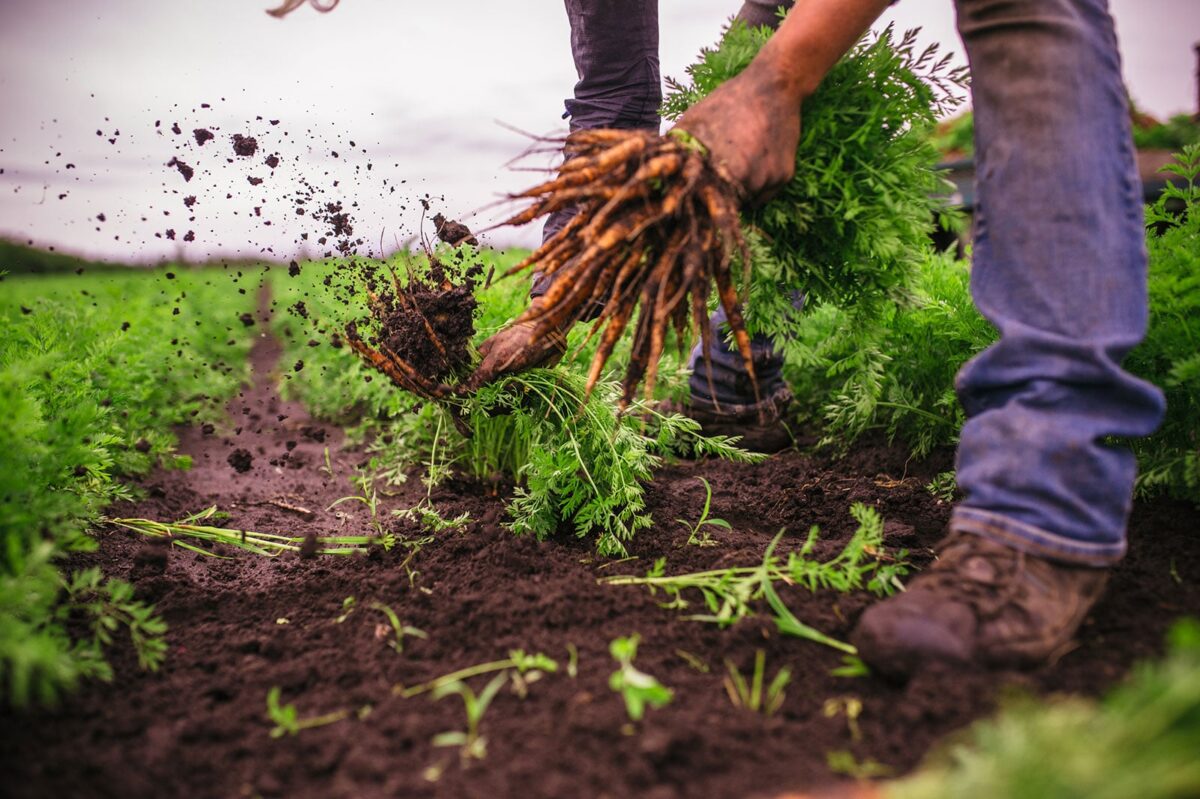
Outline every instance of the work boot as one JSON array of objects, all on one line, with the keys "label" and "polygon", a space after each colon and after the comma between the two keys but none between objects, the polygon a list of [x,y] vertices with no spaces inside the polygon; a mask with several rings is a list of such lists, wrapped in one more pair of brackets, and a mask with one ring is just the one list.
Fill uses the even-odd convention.
[{"label": "work boot", "polygon": [[865,663],[885,676],[904,679],[931,662],[990,666],[1031,666],[1050,661],[1068,651],[1078,626],[1101,595],[1107,579],[1106,570],[1055,563],[972,534],[952,533],[940,546],[940,559],[911,582],[906,591],[866,609],[851,637]]},{"label": "work boot", "polygon": [[793,399],[792,392],[785,386],[780,386],[773,394],[758,403],[746,404],[721,403],[715,406],[711,401],[694,398],[681,402],[667,400],[661,404],[660,410],[665,413],[679,413],[700,423],[702,433],[707,436],[739,436],[738,446],[754,452],[772,454],[792,446],[795,438],[787,424],[787,411]]}]

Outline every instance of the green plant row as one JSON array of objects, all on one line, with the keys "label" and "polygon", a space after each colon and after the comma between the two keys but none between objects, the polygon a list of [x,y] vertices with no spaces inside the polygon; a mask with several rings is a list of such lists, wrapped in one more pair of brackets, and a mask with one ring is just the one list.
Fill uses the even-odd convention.
[{"label": "green plant row", "polygon": [[[1188,114],[1173,115],[1167,122],[1160,122],[1144,115],[1131,102],[1132,135],[1135,147],[1140,150],[1165,150],[1178,151],[1189,145],[1200,143],[1200,121]],[[959,158],[974,155],[974,128],[973,113],[968,111],[940,122],[934,135],[934,144],[941,155]]]},{"label": "green plant row", "polygon": [[1177,623],[1170,635],[1170,653],[1160,662],[1141,664],[1126,684],[1114,689],[1101,703],[1075,698],[1047,702],[1030,698],[1010,703],[996,718],[979,722],[964,735],[943,746],[914,776],[886,787],[881,793],[890,799],[924,799],[928,797],[969,796],[985,799],[1034,796],[1050,799],[1085,796],[1100,799],[1137,796],[1146,799],[1173,799],[1200,795],[1200,663],[1200,624],[1188,619]]},{"label": "green plant row", "polygon": [[[827,302],[811,309],[793,345],[808,352],[803,365],[789,364],[788,377],[807,412],[825,426],[826,440],[848,444],[866,429],[882,429],[922,455],[936,447],[955,443],[964,418],[954,391],[954,376],[963,363],[996,340],[996,331],[976,310],[969,293],[969,265],[944,255],[929,255],[920,266],[913,285],[915,300],[905,305],[887,304],[879,314],[883,335],[871,345],[877,353],[861,361],[852,315]],[[1160,387],[1167,397],[1167,414],[1156,434],[1131,443],[1140,465],[1138,488],[1142,494],[1163,493],[1200,503],[1200,182],[1200,144],[1187,147],[1171,169],[1187,183],[1167,188],[1161,198],[1147,209],[1149,324],[1145,340],[1131,352],[1124,364],[1133,374]],[[848,363],[855,364],[849,378],[843,366]]]},{"label": "green plant row", "polygon": [[[230,284],[236,275],[219,271],[132,271],[46,277],[4,277],[0,295],[0,697],[16,705],[51,702],[84,677],[110,678],[103,651],[121,627],[129,632],[144,666],[153,667],[162,659],[164,626],[121,580],[105,580],[95,568],[72,574],[60,571],[65,555],[96,546],[86,532],[110,502],[131,497],[131,489],[118,478],[143,473],[160,461],[186,468],[187,462],[173,456],[173,424],[222,420],[222,406],[244,379],[251,331],[238,318],[252,309],[253,291],[239,296]],[[88,619],[86,635],[72,638],[63,628],[67,617]]]}]

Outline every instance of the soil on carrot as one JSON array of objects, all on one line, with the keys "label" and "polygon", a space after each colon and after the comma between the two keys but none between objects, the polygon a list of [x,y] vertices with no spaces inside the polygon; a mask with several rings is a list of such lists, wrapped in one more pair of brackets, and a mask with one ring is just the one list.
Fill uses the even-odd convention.
[{"label": "soil on carrot", "polygon": [[477,301],[474,295],[475,281],[479,268],[444,263],[431,257],[428,275],[421,275],[410,271],[406,277],[391,275],[379,282],[386,287],[370,307],[379,329],[372,338],[372,343],[398,356],[422,376],[438,381],[460,372],[470,361],[469,343],[474,335],[474,317]]},{"label": "soil on carrot", "polygon": [[[1135,661],[1156,655],[1171,619],[1200,611],[1200,512],[1188,505],[1159,500],[1134,507],[1130,554],[1114,572],[1108,593],[1082,629],[1078,645],[1053,666],[1030,672],[932,669],[900,687],[871,678],[834,677],[840,654],[809,642],[779,637],[767,620],[749,620],[727,629],[688,620],[642,588],[599,585],[601,576],[644,572],[663,555],[670,573],[757,563],[772,535],[785,527],[784,548],[796,547],[814,522],[822,527],[821,555],[830,555],[852,534],[851,502],[875,504],[887,518],[887,545],[911,549],[915,563],[926,564],[950,511],[923,488],[949,461],[948,453],[911,464],[904,452],[880,444],[859,446],[841,461],[788,451],[756,466],[686,461],[662,468],[647,493],[656,524],[630,543],[635,560],[608,562],[568,532],[542,543],[503,530],[503,498],[474,483],[449,480],[429,497],[444,516],[472,515],[464,530],[438,533],[415,553],[403,547],[362,557],[207,558],[117,529],[101,531],[98,552],[73,556],[72,567],[101,564],[109,575],[129,579],[170,623],[168,659],[158,673],[141,672],[127,643],[115,647],[113,683],[89,683],[56,710],[0,711],[0,763],[9,796],[369,797],[760,796],[837,781],[826,765],[829,752],[846,751],[905,773],[946,735],[985,715],[1008,690],[1098,694],[1121,678]],[[181,430],[181,452],[195,459],[191,471],[159,471],[143,481],[144,500],[112,508],[111,515],[173,520],[215,504],[232,514],[229,527],[306,536],[371,530],[365,503],[335,500],[357,492],[350,481],[367,456],[344,442],[343,433],[279,398],[274,385],[288,374],[276,342],[264,335],[252,351],[256,382],[231,404],[225,427]],[[461,760],[456,750],[432,746],[435,734],[466,728],[459,699],[401,698],[392,690],[503,656],[512,648],[543,652],[560,662],[559,671],[529,685],[525,696],[503,689],[481,721],[487,759]],[[620,697],[608,688],[610,639],[640,633],[636,666],[675,690],[674,702],[631,725]],[[759,649],[766,652],[767,677],[786,665],[794,674],[781,710],[770,719],[732,706],[722,684],[727,659],[747,674]],[[843,639],[872,596],[789,591],[782,596],[799,618]],[[273,739],[265,698],[274,685],[303,719],[348,710],[337,722]],[[704,497],[701,475],[713,486],[712,516],[729,520],[733,531],[716,531],[717,547],[691,547],[679,518],[695,521]],[[384,496],[378,519],[401,534],[420,537],[416,523],[389,514],[425,498],[426,489],[415,478]],[[861,699],[856,736],[843,714],[825,715],[827,699]],[[376,602],[428,636],[407,635],[398,652],[389,619]],[[254,455],[245,474],[237,474],[226,461],[239,448]],[[578,651],[578,676],[566,675],[569,645]]]},{"label": "soil on carrot", "polygon": [[474,282],[468,280],[454,286],[444,275],[443,266],[434,261],[429,283],[416,276],[401,289],[387,296],[379,321],[381,326],[378,341],[412,365],[419,372],[438,380],[460,370],[471,360],[467,344],[475,333],[475,305]]}]

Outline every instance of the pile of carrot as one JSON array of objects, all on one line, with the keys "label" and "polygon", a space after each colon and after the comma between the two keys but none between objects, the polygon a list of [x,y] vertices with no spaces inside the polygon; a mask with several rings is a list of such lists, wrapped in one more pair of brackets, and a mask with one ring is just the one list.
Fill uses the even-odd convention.
[{"label": "pile of carrot", "polygon": [[577,211],[567,225],[505,275],[533,268],[552,279],[548,292],[536,299],[517,321],[531,323],[530,343],[560,331],[601,309],[587,338],[602,336],[588,371],[587,387],[590,392],[639,305],[629,365],[623,380],[623,404],[629,404],[644,378],[646,397],[653,394],[659,359],[672,328],[680,347],[687,346],[693,325],[699,332],[705,354],[711,346],[708,301],[713,284],[747,371],[754,376],[749,341],[731,267],[736,252],[745,267],[749,262],[741,230],[736,189],[718,173],[700,146],[685,135],[623,130],[576,130],[562,141],[565,159],[555,178],[512,196],[533,203],[504,222],[516,226],[569,207]]}]

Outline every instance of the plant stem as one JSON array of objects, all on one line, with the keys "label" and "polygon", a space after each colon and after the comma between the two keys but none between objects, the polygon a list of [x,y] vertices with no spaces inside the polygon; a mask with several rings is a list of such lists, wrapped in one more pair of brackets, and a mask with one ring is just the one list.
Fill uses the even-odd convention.
[{"label": "plant stem", "polygon": [[[172,544],[209,557],[225,557],[178,538],[183,538],[224,544],[265,557],[275,557],[286,552],[299,552],[306,537],[234,530],[213,526],[196,524],[192,522],[212,517],[216,512],[216,505],[177,522],[166,523],[140,518],[104,518],[104,522],[149,536],[172,539]],[[316,554],[347,555],[362,553],[377,540],[374,536],[329,536],[316,538],[319,548]]]},{"label": "plant stem", "polygon": [[510,668],[514,668],[518,665],[512,657],[507,659],[480,664],[446,674],[428,682],[407,688],[405,688],[398,684],[393,687],[393,694],[404,698],[408,698],[434,690],[443,685],[477,676]]}]

